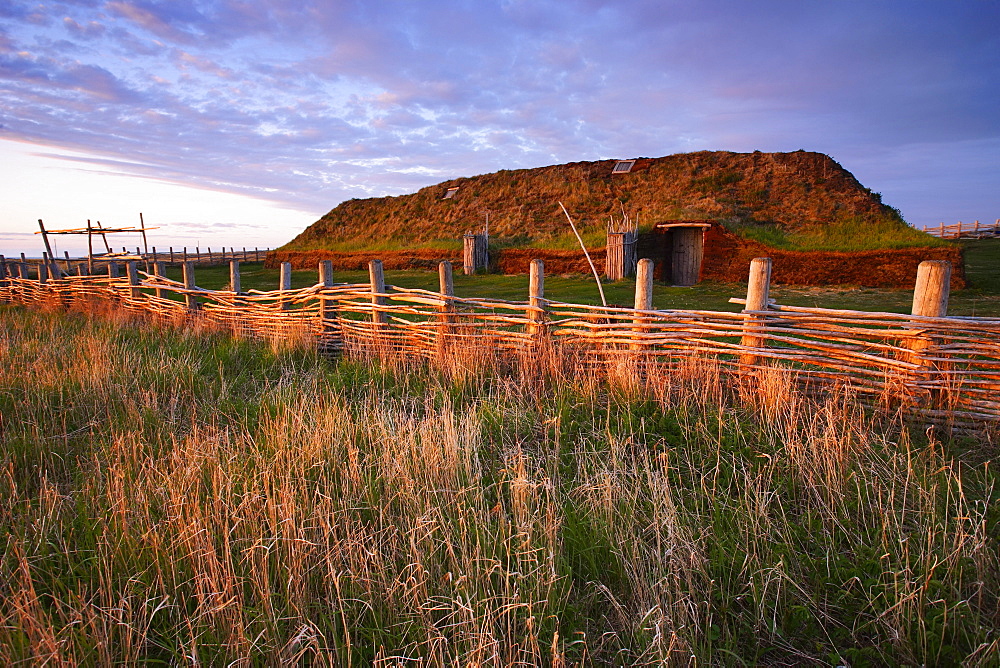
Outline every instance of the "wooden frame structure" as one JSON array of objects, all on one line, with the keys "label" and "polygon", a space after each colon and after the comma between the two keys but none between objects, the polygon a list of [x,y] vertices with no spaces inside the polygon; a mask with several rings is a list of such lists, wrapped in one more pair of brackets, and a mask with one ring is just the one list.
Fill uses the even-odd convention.
[{"label": "wooden frame structure", "polygon": [[42,219],[38,219],[39,231],[34,234],[41,234],[53,275],[57,277],[62,276],[64,272],[58,267],[48,239],[48,235],[87,235],[88,241],[88,273],[92,274],[95,255],[93,251],[93,236],[101,236],[107,252],[96,257],[101,259],[130,260],[140,260],[145,259],[126,253],[114,253],[107,239],[107,234],[136,233],[142,234],[144,254],[148,254],[148,243],[146,232],[155,228],[147,228],[144,223],[143,213],[139,212],[140,227],[103,227],[99,220],[94,227],[88,218],[86,228],[74,228],[55,230],[46,230]]}]

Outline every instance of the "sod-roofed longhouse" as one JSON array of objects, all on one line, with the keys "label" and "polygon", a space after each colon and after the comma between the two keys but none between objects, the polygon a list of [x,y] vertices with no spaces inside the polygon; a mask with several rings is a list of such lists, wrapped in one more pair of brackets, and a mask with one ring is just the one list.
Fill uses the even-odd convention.
[{"label": "sod-roofed longhouse", "polygon": [[435,247],[442,259],[454,259],[464,233],[484,228],[488,215],[492,268],[507,272],[525,272],[532,255],[546,260],[547,270],[559,273],[588,270],[558,203],[562,201],[582,232],[593,255],[604,258],[608,222],[627,216],[640,225],[636,256],[654,258],[658,279],[684,285],[696,280],[745,280],[749,259],[759,254],[775,257],[774,281],[781,283],[824,284],[834,283],[910,287],[920,259],[948,259],[955,265],[954,286],[963,285],[961,250],[909,227],[898,213],[829,156],[814,152],[742,153],[704,151],[656,158],[579,162],[454,179],[402,196],[351,200],[337,206],[284,247],[279,257],[299,264],[293,251],[310,251],[310,263],[325,251],[336,251],[336,259],[355,264],[359,256],[378,257],[377,248],[400,253],[419,248],[422,263]]}]

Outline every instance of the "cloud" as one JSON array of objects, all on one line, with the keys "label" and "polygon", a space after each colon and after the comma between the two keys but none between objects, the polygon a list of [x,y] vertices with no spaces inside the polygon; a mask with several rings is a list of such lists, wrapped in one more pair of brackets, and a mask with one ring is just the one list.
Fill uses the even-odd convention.
[{"label": "cloud", "polygon": [[55,3],[47,21],[37,17],[33,4],[14,2],[0,6],[6,20],[0,36],[0,135],[108,156],[107,168],[128,171],[144,178],[239,193],[321,211],[348,197],[401,193],[447,177],[573,160],[715,148],[738,150],[815,149],[842,156],[886,153],[914,144],[977,146],[997,137],[1000,120],[1000,39],[989,27],[1000,20],[994,5],[792,3],[767,0],[755,4],[601,0],[414,3],[402,0],[380,2],[132,0]]}]

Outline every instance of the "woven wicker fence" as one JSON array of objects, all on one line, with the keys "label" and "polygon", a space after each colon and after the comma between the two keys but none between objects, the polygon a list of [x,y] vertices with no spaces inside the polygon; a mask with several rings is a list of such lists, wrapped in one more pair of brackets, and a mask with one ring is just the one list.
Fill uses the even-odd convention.
[{"label": "woven wicker fence", "polygon": [[[453,294],[450,264],[442,263],[440,292],[385,286],[379,261],[373,261],[369,284],[334,284],[331,270],[320,268],[320,282],[308,288],[250,292],[210,291],[195,287],[192,275],[185,283],[138,271],[134,262],[123,277],[75,276],[39,281],[7,266],[0,278],[0,301],[31,306],[97,301],[113,303],[116,308],[176,322],[210,322],[240,335],[270,339],[311,339],[327,351],[343,350],[435,358],[456,347],[481,350],[497,356],[536,351],[546,346],[572,352],[577,363],[600,371],[625,362],[636,373],[665,372],[693,357],[711,359],[742,378],[753,378],[758,369],[787,368],[801,388],[821,392],[838,385],[849,385],[872,404],[903,409],[926,420],[969,429],[1000,422],[1000,318],[944,317],[783,306],[767,301],[767,274],[752,276],[746,300],[733,299],[750,306],[741,312],[648,309],[652,272],[640,265],[637,302],[641,308],[609,308],[545,300],[542,262],[534,262],[531,293],[525,301],[462,298]],[[947,302],[946,274],[936,282]]]}]

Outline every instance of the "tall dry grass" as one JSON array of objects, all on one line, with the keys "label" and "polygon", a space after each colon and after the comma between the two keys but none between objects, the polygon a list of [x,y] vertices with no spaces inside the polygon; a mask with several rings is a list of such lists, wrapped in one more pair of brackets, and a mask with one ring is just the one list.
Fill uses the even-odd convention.
[{"label": "tall dry grass", "polygon": [[386,665],[945,664],[995,665],[999,658],[997,496],[989,440],[944,442],[861,409],[848,389],[816,398],[804,397],[786,371],[763,371],[754,394],[708,360],[681,359],[666,367],[626,359],[604,374],[580,373],[585,361],[555,350],[527,353],[504,365],[495,353],[466,347],[434,362],[350,357],[332,363],[303,348],[282,348],[236,340],[216,332],[167,329],[105,317],[38,313],[0,308],[2,450],[0,458],[0,661],[63,664],[109,663]]}]

